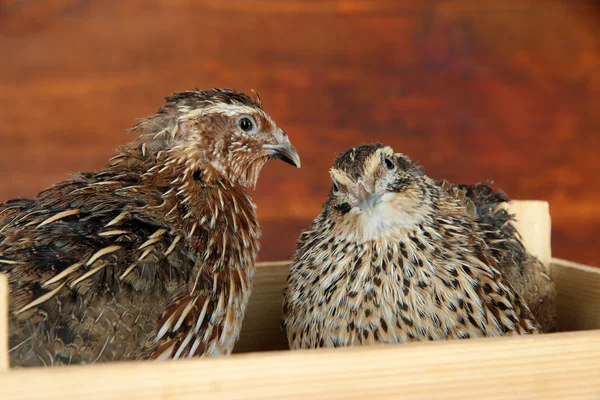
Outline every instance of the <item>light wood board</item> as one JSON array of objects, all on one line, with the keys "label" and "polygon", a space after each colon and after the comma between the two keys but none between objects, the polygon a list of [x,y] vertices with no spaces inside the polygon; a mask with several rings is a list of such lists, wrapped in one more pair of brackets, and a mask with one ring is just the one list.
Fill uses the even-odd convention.
[{"label": "light wood board", "polygon": [[[600,268],[591,267],[564,260],[554,258],[551,263],[552,277],[556,284],[558,293],[557,306],[558,310],[558,326],[560,331],[570,331],[581,330],[600,329]],[[598,368],[600,369],[600,359]]]},{"label": "light wood board", "polygon": [[507,205],[508,211],[516,217],[515,225],[522,238],[522,242],[529,252],[540,260],[548,271],[551,260],[551,220],[549,210],[549,203],[545,201],[531,200],[512,200]]},{"label": "light wood board", "polygon": [[600,398],[600,331],[518,337],[423,343],[412,345],[395,345],[329,350],[313,350],[260,353],[222,358],[155,362],[151,361],[92,366],[28,370],[0,373],[0,396],[3,400],[16,399],[146,399],[295,399],[461,399],[595,399]]}]

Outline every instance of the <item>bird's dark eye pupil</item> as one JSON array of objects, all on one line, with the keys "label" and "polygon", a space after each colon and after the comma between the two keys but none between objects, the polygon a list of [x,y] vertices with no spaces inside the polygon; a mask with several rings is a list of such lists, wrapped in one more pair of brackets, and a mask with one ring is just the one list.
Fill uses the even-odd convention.
[{"label": "bird's dark eye pupil", "polygon": [[339,190],[337,183],[333,182],[333,191],[336,192]]},{"label": "bird's dark eye pupil", "polygon": [[248,118],[243,118],[239,121],[239,125],[242,130],[247,131],[251,130],[253,125],[251,120]]},{"label": "bird's dark eye pupil", "polygon": [[385,158],[384,161],[385,166],[388,170],[392,170],[394,168],[394,164],[392,160],[388,158]]}]

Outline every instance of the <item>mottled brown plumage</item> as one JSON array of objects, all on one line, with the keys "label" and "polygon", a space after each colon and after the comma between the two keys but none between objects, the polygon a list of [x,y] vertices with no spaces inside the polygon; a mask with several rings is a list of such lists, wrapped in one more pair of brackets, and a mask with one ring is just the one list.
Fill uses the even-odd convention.
[{"label": "mottled brown plumage", "polygon": [[557,294],[555,286],[539,259],[527,252],[523,244],[514,224],[514,216],[508,213],[505,206],[510,199],[501,191],[494,191],[491,184],[476,184],[472,185],[462,184],[457,185],[444,181],[439,183],[451,190],[457,190],[473,208],[479,224],[482,228],[485,241],[499,261],[499,269],[517,292],[521,295],[540,325],[543,332],[552,332],[556,330],[556,298]]},{"label": "mottled brown plumage", "polygon": [[107,167],[98,172],[80,174],[44,190],[33,200],[10,200],[0,206],[0,271],[8,273],[10,281],[10,356],[12,366],[52,365],[145,359],[171,359],[207,355],[230,354],[238,336],[251,288],[260,234],[254,205],[245,188],[254,185],[262,167],[270,158],[279,157],[299,167],[299,157],[285,134],[263,110],[259,100],[231,90],[215,89],[175,93],[157,114],[138,123],[132,130],[136,137],[134,141],[120,148]]},{"label": "mottled brown plumage", "polygon": [[490,205],[501,201],[492,199],[486,185],[465,187],[436,182],[425,175],[419,167],[405,156],[379,144],[370,144],[351,149],[340,155],[331,170],[333,185],[320,214],[299,239],[284,295],[284,323],[291,348],[308,348],[493,336],[539,333],[540,328],[522,296],[513,286],[504,270],[520,270],[510,262],[521,262],[524,250],[515,233],[503,224],[511,218]]}]

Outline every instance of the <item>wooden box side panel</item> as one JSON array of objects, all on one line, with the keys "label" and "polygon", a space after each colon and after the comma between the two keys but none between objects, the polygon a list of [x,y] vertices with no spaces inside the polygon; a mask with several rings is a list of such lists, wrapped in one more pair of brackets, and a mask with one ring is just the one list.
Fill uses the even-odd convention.
[{"label": "wooden box side panel", "polygon": [[241,336],[234,349],[235,353],[258,351],[267,351],[288,349],[287,338],[281,326],[283,293],[289,269],[289,261],[258,263],[252,292],[242,327]]},{"label": "wooden box side panel", "polygon": [[581,330],[600,329],[600,268],[596,268],[554,258],[551,264],[551,275],[557,287],[558,295],[557,303],[558,313],[558,326],[560,331],[572,331]]}]

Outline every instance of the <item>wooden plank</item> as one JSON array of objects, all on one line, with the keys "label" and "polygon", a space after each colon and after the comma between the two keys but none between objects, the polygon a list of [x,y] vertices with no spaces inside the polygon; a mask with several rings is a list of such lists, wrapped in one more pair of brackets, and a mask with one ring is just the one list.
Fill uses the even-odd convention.
[{"label": "wooden plank", "polygon": [[557,285],[558,297],[557,304],[558,310],[558,325],[560,330],[579,330],[600,329],[600,269],[587,266],[560,259],[552,258],[552,276]]},{"label": "wooden plank", "polygon": [[8,337],[8,280],[5,274],[0,273],[0,371],[9,369]]},{"label": "wooden plank", "polygon": [[505,399],[509,398],[550,399],[600,398],[600,331],[520,337],[421,343],[413,345],[395,345],[327,350],[261,353],[233,356],[229,358],[184,360],[172,362],[147,362],[32,370],[21,370],[0,374],[0,398],[5,399],[128,399],[132,398],[155,399],[254,399],[258,398],[329,399],[401,398],[405,400],[416,399]]},{"label": "wooden plank", "polygon": [[280,350],[288,349],[287,337],[281,327],[283,292],[289,269],[289,261],[258,263],[254,286],[244,321],[240,338],[235,347],[235,352],[263,351]]}]

